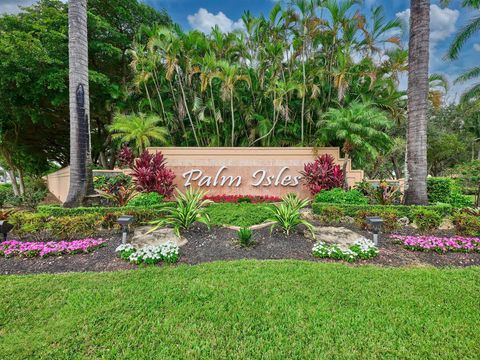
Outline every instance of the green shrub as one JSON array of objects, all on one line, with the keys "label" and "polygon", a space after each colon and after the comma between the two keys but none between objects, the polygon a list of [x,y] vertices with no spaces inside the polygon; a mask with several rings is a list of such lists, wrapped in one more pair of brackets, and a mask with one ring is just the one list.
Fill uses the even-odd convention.
[{"label": "green shrub", "polygon": [[460,213],[455,213],[452,217],[452,221],[455,227],[456,234],[460,235],[469,236],[480,236],[480,216],[471,215],[466,213],[462,213],[458,212]]},{"label": "green shrub", "polygon": [[156,192],[150,192],[146,193],[142,193],[140,194],[136,197],[129,201],[127,206],[140,207],[148,207],[160,205],[162,204],[164,197]]},{"label": "green shrub", "polygon": [[468,196],[464,195],[458,191],[453,191],[450,196],[449,203],[452,207],[457,208],[473,207],[473,202],[471,198]]},{"label": "green shrub", "polygon": [[48,215],[38,213],[34,213],[23,211],[14,214],[9,218],[9,222],[14,225],[13,231],[18,237],[23,237],[31,235],[33,237],[37,240],[45,240],[49,238],[50,234],[46,226],[49,218]]},{"label": "green shrub", "polygon": [[270,214],[267,209],[273,205],[261,203],[257,204],[251,203],[211,203],[206,209],[206,214],[209,214],[211,225],[232,225],[242,227],[247,227],[266,222]]},{"label": "green shrub", "polygon": [[[366,211],[373,210],[393,210],[397,212],[399,217],[407,217],[411,220],[413,220],[413,212],[417,209],[426,209],[431,210],[436,212],[443,218],[452,214],[452,206],[448,204],[440,204],[425,206],[403,205],[364,205],[342,204],[335,204],[335,206],[340,207],[344,210],[345,216],[356,217],[357,212],[362,210]],[[333,205],[326,203],[319,203],[317,202],[312,204],[312,208],[314,213],[320,215],[323,209]]]},{"label": "green shrub", "polygon": [[323,190],[315,195],[315,201],[320,202],[336,204],[358,204],[356,205],[368,204],[368,198],[364,195],[358,190],[352,190],[346,191],[340,188],[335,188],[328,190]]},{"label": "green shrub", "polygon": [[455,184],[454,180],[450,178],[438,177],[429,177],[427,180],[427,190],[429,203],[450,203],[450,197],[451,193],[455,190]]},{"label": "green shrub", "polygon": [[473,205],[471,198],[462,194],[458,187],[458,182],[451,178],[436,177],[432,177],[427,179],[427,185],[428,199],[431,204],[440,202],[441,203],[446,203],[451,204],[454,208],[458,208],[469,207]]},{"label": "green shrub", "polygon": [[5,203],[6,203],[12,206],[19,207],[24,207],[33,210],[35,210],[40,202],[47,196],[47,191],[40,189],[37,190],[33,189],[29,189],[22,195],[16,196],[12,194],[12,195],[6,198]]},{"label": "green shrub", "polygon": [[0,208],[2,208],[4,206],[5,202],[9,197],[13,196],[13,192],[11,184],[0,184]]},{"label": "green shrub", "polygon": [[31,236],[38,240],[69,240],[95,236],[102,219],[95,214],[76,216],[52,217],[41,213],[19,212],[10,217],[10,221],[14,226],[13,230],[16,235],[22,237]]},{"label": "green shrub", "polygon": [[53,218],[49,218],[46,224],[46,229],[50,231],[52,237],[61,240],[72,240],[95,236],[102,219],[94,214],[85,215],[79,216],[68,216]]},{"label": "green shrub", "polygon": [[418,229],[423,232],[429,232],[434,230],[438,228],[441,224],[442,218],[437,212],[426,209],[416,209],[413,214],[413,220]]},{"label": "green shrub", "polygon": [[165,203],[148,207],[135,207],[131,206],[123,207],[88,207],[64,208],[58,205],[42,205],[38,206],[37,211],[40,213],[55,217],[62,216],[71,216],[87,214],[96,214],[99,216],[108,214],[131,215],[135,217],[136,222],[150,221],[162,216],[165,212]]},{"label": "green shrub", "polygon": [[248,228],[244,227],[240,229],[237,234],[238,234],[239,241],[241,246],[246,247],[250,246],[253,242],[252,237],[252,230]]},{"label": "green shrub", "polygon": [[388,233],[394,232],[399,226],[398,222],[399,216],[399,212],[394,209],[372,209],[368,210],[360,210],[356,213],[355,220],[356,224],[361,228],[365,230],[370,228],[366,218],[373,216],[380,216],[383,220],[382,228],[383,232]]},{"label": "green shrub", "polygon": [[321,211],[319,215],[319,219],[322,223],[329,224],[336,224],[340,223],[342,218],[344,217],[345,212],[343,208],[333,205],[332,206],[326,207],[321,209]]}]

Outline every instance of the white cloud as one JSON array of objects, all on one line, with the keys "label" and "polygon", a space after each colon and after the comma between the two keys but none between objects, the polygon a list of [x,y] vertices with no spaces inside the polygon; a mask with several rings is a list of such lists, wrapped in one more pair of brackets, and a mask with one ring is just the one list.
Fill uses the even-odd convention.
[{"label": "white cloud", "polygon": [[218,12],[216,15],[201,7],[196,14],[192,15],[188,15],[187,19],[191,27],[205,33],[209,33],[216,24],[223,32],[230,32],[239,29],[243,29],[243,23],[241,19],[234,21],[229,18],[222,12]]},{"label": "white cloud", "polygon": [[[430,36],[431,46],[434,47],[439,42],[446,39],[456,32],[456,23],[459,17],[460,13],[458,10],[446,8],[441,8],[437,5],[434,4],[430,6]],[[410,8],[398,13],[395,15],[401,20],[406,31],[408,33],[409,28]]]},{"label": "white cloud", "polygon": [[480,43],[475,43],[473,46],[474,50],[475,50],[479,52],[480,52]]}]

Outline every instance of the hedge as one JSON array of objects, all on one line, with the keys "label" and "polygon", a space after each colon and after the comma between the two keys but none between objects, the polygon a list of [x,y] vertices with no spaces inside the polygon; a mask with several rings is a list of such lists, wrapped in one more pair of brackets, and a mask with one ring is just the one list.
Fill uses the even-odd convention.
[{"label": "hedge", "polygon": [[341,204],[319,203],[317,202],[312,204],[312,209],[315,214],[321,214],[322,209],[334,206],[343,209],[345,216],[355,217],[358,211],[396,211],[400,217],[407,217],[411,220],[413,220],[414,212],[420,209],[424,209],[434,211],[438,213],[443,218],[452,214],[452,206],[448,204],[441,204],[425,206],[405,205],[365,205],[345,204]]},{"label": "hedge", "polygon": [[163,209],[165,208],[165,203],[163,204],[146,207],[127,206],[123,207],[86,207],[66,208],[56,205],[41,205],[37,207],[37,212],[43,214],[50,216],[56,217],[63,216],[73,216],[87,214],[93,214],[104,215],[114,213],[122,213],[134,215],[137,213],[141,215],[148,213],[149,214],[156,214],[160,215],[164,213]]}]

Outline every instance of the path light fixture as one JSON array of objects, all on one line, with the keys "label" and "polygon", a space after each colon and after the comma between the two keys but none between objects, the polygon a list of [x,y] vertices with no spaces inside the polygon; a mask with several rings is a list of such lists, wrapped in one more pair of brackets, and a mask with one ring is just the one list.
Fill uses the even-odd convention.
[{"label": "path light fixture", "polygon": [[4,234],[3,235],[3,240],[6,241],[7,239],[7,234],[12,230],[13,226],[13,225],[9,223],[5,220],[1,220],[0,223],[0,233]]},{"label": "path light fixture", "polygon": [[130,215],[122,215],[117,219],[117,223],[121,225],[122,231],[122,244],[125,244],[127,239],[128,231],[128,225],[132,223],[134,219],[134,217]]},{"label": "path light fixture", "polygon": [[381,227],[383,223],[384,222],[382,218],[377,216],[372,216],[370,217],[366,217],[368,224],[372,226],[373,234],[373,241],[375,246],[378,246],[378,235],[380,232]]}]

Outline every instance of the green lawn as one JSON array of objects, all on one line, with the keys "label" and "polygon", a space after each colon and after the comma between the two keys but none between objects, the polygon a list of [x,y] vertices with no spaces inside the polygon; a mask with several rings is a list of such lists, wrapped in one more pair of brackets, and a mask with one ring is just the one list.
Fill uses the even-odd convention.
[{"label": "green lawn", "polygon": [[250,203],[219,203],[217,204],[212,204],[206,208],[206,213],[209,215],[212,225],[232,225],[244,227],[247,227],[265,222],[272,214],[266,209],[274,205],[262,203],[258,204]]},{"label": "green lawn", "polygon": [[344,265],[293,261],[236,261],[111,273],[80,273],[56,275],[0,276],[0,359],[57,358],[165,359],[170,358],[261,358],[265,359],[306,358],[475,358],[480,352],[480,268],[457,269],[352,267]]}]

